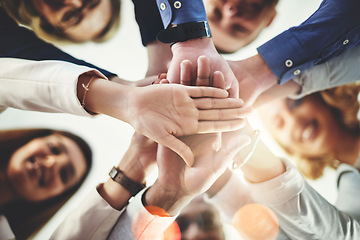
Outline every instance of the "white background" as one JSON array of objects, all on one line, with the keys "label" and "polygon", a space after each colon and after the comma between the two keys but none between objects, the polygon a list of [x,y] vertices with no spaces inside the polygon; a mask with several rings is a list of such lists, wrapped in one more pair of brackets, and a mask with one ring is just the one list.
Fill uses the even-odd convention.
[{"label": "white background", "polygon": [[[36,239],[47,239],[67,213],[76,207],[87,194],[99,183],[108,179],[108,172],[113,165],[117,165],[128,146],[133,130],[129,125],[118,120],[105,116],[100,116],[92,118],[80,117],[64,114],[54,114],[31,112],[12,109],[7,109],[0,117],[0,129],[23,127],[46,127],[67,130],[75,133],[86,139],[92,147],[94,154],[94,166],[87,181],[71,200],[59,211],[37,236]],[[80,45],[74,45],[63,47],[64,50],[77,57],[114,72],[124,79],[133,80],[143,79],[147,66],[147,58],[146,51],[141,42],[137,24],[134,19],[133,6],[131,0],[122,0],[122,23],[119,33],[109,42],[98,44],[92,43]],[[225,59],[240,60],[256,53],[256,47],[288,28],[299,24],[312,14],[319,6],[321,0],[280,0],[277,8],[278,14],[271,26],[264,31],[252,44],[240,51],[231,55],[225,55]],[[326,177],[311,183],[321,194],[331,202],[334,202],[335,190],[334,172],[330,170]],[[264,140],[273,148],[276,153],[282,154],[274,143],[263,130]],[[260,123],[253,117],[254,124],[262,128]]]}]

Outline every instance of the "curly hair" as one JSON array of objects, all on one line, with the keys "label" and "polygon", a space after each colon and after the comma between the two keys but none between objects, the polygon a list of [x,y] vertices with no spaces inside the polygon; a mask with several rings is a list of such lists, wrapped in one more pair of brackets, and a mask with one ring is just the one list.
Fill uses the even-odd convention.
[{"label": "curly hair", "polygon": [[[57,28],[51,25],[45,18],[40,15],[33,4],[31,0],[1,0],[1,6],[5,9],[8,14],[20,24],[24,25],[32,29],[37,35],[39,37],[48,41],[64,44],[75,43],[83,43],[86,41],[80,41],[72,39],[64,33],[64,31]],[[121,0],[111,0],[111,17],[110,21],[102,32],[95,38],[90,41],[97,42],[104,42],[108,40],[114,36],[119,28],[120,24],[121,16]]]},{"label": "curly hair", "polygon": [[[360,135],[359,119],[357,117],[360,105],[359,106],[358,96],[360,92],[360,83],[355,82],[355,83],[345,85],[330,89],[315,93],[305,97],[306,98],[312,97],[312,101],[320,100],[332,111],[332,115],[343,128],[356,135]],[[325,155],[314,157],[307,157],[299,155],[294,155],[297,167],[304,176],[311,179],[316,179],[322,176],[326,166],[335,169],[340,165],[340,160],[336,159],[333,153],[329,153]]]}]

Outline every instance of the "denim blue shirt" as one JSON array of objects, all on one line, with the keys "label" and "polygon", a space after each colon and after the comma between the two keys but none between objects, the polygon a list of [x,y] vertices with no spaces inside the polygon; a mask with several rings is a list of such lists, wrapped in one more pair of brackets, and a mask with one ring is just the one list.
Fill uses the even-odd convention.
[{"label": "denim blue shirt", "polygon": [[173,24],[179,24],[188,22],[207,21],[207,18],[204,6],[202,0],[182,0],[178,1],[172,0],[132,0],[134,4],[135,8],[135,16],[140,29],[141,36],[143,45],[146,46],[150,42],[156,39],[157,34],[163,29]]},{"label": "denim blue shirt", "polygon": [[311,67],[318,64],[323,63],[332,58],[339,55],[345,51],[360,43],[360,0],[324,0],[316,12],[310,16],[307,20],[298,26],[290,28],[258,48],[258,51],[272,71],[277,76],[280,84],[284,83]]}]

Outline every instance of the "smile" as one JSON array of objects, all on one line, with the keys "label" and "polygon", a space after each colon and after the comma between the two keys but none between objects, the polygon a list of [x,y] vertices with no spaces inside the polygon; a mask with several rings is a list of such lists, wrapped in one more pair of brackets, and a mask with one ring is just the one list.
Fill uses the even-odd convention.
[{"label": "smile", "polygon": [[315,121],[311,122],[311,123],[304,127],[302,132],[300,138],[302,142],[311,141],[317,136],[317,125]]}]

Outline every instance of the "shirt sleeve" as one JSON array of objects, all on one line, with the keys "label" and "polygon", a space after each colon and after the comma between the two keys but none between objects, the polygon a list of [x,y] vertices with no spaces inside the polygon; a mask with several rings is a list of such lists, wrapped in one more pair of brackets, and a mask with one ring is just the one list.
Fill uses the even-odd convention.
[{"label": "shirt sleeve", "polygon": [[24,110],[48,112],[68,113],[83,116],[90,116],[90,114],[84,110],[77,96],[77,83],[80,75],[88,72],[106,80],[106,77],[96,70],[87,67],[65,62],[48,60],[46,61],[36,61],[11,58],[0,58],[0,107],[11,107]]},{"label": "shirt sleeve", "polygon": [[359,199],[360,193],[360,174],[358,170],[351,166],[347,164],[343,163],[338,167],[337,172],[337,184],[338,192],[336,201],[335,205],[339,210],[344,212],[348,214],[356,219],[360,220],[360,203]]},{"label": "shirt sleeve", "polygon": [[279,80],[280,84],[284,83],[315,65],[323,63],[360,43],[360,15],[358,11],[360,8],[360,1],[356,0],[346,0],[342,1],[334,0],[323,0],[317,11],[313,14],[304,22],[298,26],[289,29],[264,44],[257,49],[259,53]]},{"label": "shirt sleeve", "polygon": [[134,4],[135,18],[139,27],[140,32],[143,46],[145,46],[149,43],[155,40],[157,35],[160,31],[164,29],[160,14],[157,7],[156,0],[132,0]]},{"label": "shirt sleeve", "polygon": [[76,209],[75,211],[68,215],[65,219],[56,230],[53,234],[50,239],[65,239],[70,240],[87,239],[89,240],[106,239],[112,228],[115,223],[121,214],[123,213],[124,209],[120,211],[113,208],[102,198],[98,192],[94,189]]},{"label": "shirt sleeve", "polygon": [[158,8],[159,9],[162,21],[165,28],[172,24],[179,24],[189,22],[207,21],[207,18],[204,5],[202,0],[156,0]]},{"label": "shirt sleeve", "polygon": [[269,207],[274,211],[277,216],[279,221],[279,225],[286,235],[293,239],[356,239],[360,238],[360,226],[358,221],[346,214],[340,211],[328,202],[308,184],[294,166],[289,162],[285,160],[286,172],[277,177],[266,182],[254,184],[249,184],[254,201]]},{"label": "shirt sleeve", "polygon": [[302,88],[300,92],[289,97],[293,98],[298,99],[303,97],[309,94],[323,90],[355,82],[360,80],[360,46],[355,46],[355,47],[328,61],[319,65],[307,70],[302,74],[292,79],[299,84]]},{"label": "shirt sleeve", "polygon": [[111,240],[116,240],[120,238],[130,240],[134,239],[139,240],[163,240],[163,234],[168,227],[174,222],[176,216],[168,217],[153,215],[145,208],[142,202],[142,197],[148,188],[145,188],[136,195],[130,202],[126,210],[120,217],[113,229],[108,239]]},{"label": "shirt sleeve", "polygon": [[117,75],[79,59],[77,59],[66,53],[62,51],[53,45],[42,40],[37,37],[34,32],[24,27],[20,27],[0,6],[0,58],[5,57],[18,58],[32,60],[59,60],[73,63],[85,66],[96,69],[109,78]]}]

